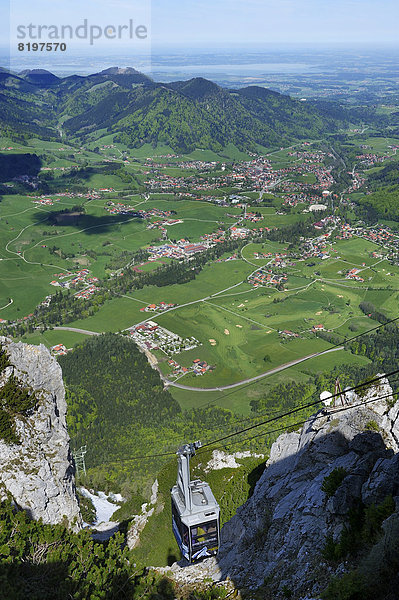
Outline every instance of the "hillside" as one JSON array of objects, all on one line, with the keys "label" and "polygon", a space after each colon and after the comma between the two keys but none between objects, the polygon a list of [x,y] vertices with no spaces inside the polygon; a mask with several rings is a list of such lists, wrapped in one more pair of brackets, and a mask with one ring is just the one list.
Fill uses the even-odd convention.
[{"label": "hillside", "polygon": [[131,68],[122,69],[115,67],[86,77],[74,76],[59,78],[46,71],[38,70],[25,71],[17,75],[2,71],[0,75],[0,102],[4,107],[0,133],[15,136],[30,135],[45,139],[59,139],[58,126],[62,119],[64,136],[81,142],[95,141],[106,133],[115,134],[115,140],[136,148],[146,144],[167,144],[176,151],[191,151],[198,147],[219,151],[230,143],[242,150],[256,149],[258,145],[269,147],[287,144],[294,139],[316,137],[326,133],[336,132],[350,120],[346,111],[336,110],[332,113],[328,109],[301,102],[263,88],[253,86],[239,90],[227,90],[203,78],[167,84],[155,83],[149,77]]},{"label": "hillside", "polygon": [[217,559],[208,559],[196,566],[183,568],[176,564],[172,568],[174,578],[179,582],[200,581],[207,577],[216,581],[232,580],[245,597],[269,600],[289,598],[293,600],[317,599],[330,600],[390,600],[396,598],[399,536],[399,517],[397,500],[399,487],[398,456],[398,421],[399,403],[395,402],[387,380],[382,380],[378,385],[348,397],[349,406],[319,412],[311,417],[300,430],[282,434],[272,446],[269,459],[251,497],[222,529],[222,545]]},{"label": "hillside", "polygon": [[85,111],[66,121],[64,125],[69,134],[80,137],[102,128],[116,134],[115,139],[131,147],[138,147],[146,143],[156,144],[166,143],[177,151],[189,151],[198,147],[219,150],[231,143],[242,149],[255,149],[257,144],[269,147],[296,138],[316,136],[323,132],[336,131],[343,122],[325,117],[315,109],[279,94],[256,88],[246,94],[245,89],[239,92],[226,90],[200,77],[186,82],[178,82],[167,85],[147,84],[130,90],[113,87],[107,95]]}]

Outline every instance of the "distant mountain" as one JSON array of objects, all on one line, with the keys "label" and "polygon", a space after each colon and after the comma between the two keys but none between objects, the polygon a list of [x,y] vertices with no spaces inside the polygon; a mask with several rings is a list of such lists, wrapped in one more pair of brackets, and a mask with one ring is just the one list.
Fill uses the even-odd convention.
[{"label": "distant mountain", "polygon": [[119,67],[110,67],[98,73],[97,75],[142,75],[142,73],[131,67],[127,67],[123,68]]},{"label": "distant mountain", "polygon": [[[112,67],[86,77],[74,75],[61,79],[42,69],[24,71],[17,76],[9,73],[0,72],[0,102],[7,106],[7,126],[13,125],[18,132],[25,129],[27,133],[35,130],[35,135],[56,136],[58,121],[62,117],[64,134],[82,141],[99,139],[105,131],[115,135],[115,139],[132,147],[139,147],[144,144],[167,144],[177,151],[190,151],[198,147],[219,150],[231,143],[244,150],[256,149],[258,144],[269,147],[286,144],[296,139],[318,137],[323,134],[334,132],[349,123],[349,115],[337,105],[331,111],[327,102],[320,106],[300,102],[289,97],[260,87],[252,86],[238,90],[225,89],[201,77],[165,84],[155,82],[147,76],[132,68]],[[29,105],[25,102],[29,92]]]},{"label": "distant mountain", "polygon": [[257,144],[268,146],[279,144],[298,138],[319,136],[323,133],[335,131],[344,124],[343,120],[329,118],[321,114],[313,107],[277,93],[261,88],[249,88],[238,91],[224,89],[212,82],[202,78],[165,85],[152,82],[147,78],[143,85],[127,89],[114,79],[115,86],[91,99],[83,99],[86,104],[86,110],[73,111],[76,115],[64,122],[65,130],[72,136],[83,137],[101,128],[116,134],[116,139],[132,147],[138,147],[146,143],[166,143],[177,151],[190,151],[197,147],[219,150],[231,142],[241,149],[255,149]]},{"label": "distant mountain", "polygon": [[193,100],[202,100],[219,94],[223,90],[218,85],[210,81],[200,77],[194,78],[188,81],[183,81],[173,82],[167,85],[170,88]]},{"label": "distant mountain", "polygon": [[132,84],[148,84],[153,82],[149,77],[133,68],[128,67],[126,68],[112,67],[95,74],[89,75],[87,79],[92,82],[93,81],[97,82],[107,80],[112,81],[123,87],[131,87]]},{"label": "distant mountain", "polygon": [[20,77],[33,84],[40,87],[47,87],[56,85],[60,80],[57,76],[46,70],[42,69],[35,69],[31,70],[25,70],[19,73]]}]

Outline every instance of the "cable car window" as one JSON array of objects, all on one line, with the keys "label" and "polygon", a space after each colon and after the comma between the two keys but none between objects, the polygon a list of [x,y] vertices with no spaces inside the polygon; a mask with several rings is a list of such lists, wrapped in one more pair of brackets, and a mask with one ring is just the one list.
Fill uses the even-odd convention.
[{"label": "cable car window", "polygon": [[191,528],[191,532],[192,552],[194,553],[206,545],[209,551],[214,550],[218,545],[218,528],[217,521],[213,520],[205,523],[200,524]]},{"label": "cable car window", "polygon": [[189,560],[189,531],[187,526],[182,522],[175,505],[172,500],[172,527],[175,537],[183,556]]}]

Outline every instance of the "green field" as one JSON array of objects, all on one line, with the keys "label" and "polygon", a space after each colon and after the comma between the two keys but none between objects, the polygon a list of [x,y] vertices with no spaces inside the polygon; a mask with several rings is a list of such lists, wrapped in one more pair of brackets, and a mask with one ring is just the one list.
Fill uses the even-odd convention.
[{"label": "green field", "polygon": [[[201,343],[196,349],[173,356],[181,365],[189,367],[196,357],[215,367],[203,376],[185,375],[180,383],[200,389],[223,386],[253,377],[279,366],[331,347],[329,343],[315,336],[312,327],[321,323],[326,331],[348,337],[369,329],[375,324],[358,309],[361,301],[370,301],[390,316],[394,316],[399,298],[399,268],[370,255],[380,247],[364,239],[355,238],[326,242],[329,258],[296,259],[277,271],[286,273],[288,278],[282,291],[273,286],[255,288],[246,280],[256,269],[269,263],[270,257],[256,259],[253,254],[288,253],[289,244],[268,241],[244,245],[236,260],[207,264],[194,280],[184,284],[173,284],[163,287],[145,286],[108,301],[91,316],[68,323],[68,327],[98,332],[123,330],[148,318],[183,337],[194,336]],[[184,157],[178,156],[167,146],[143,146],[137,151],[117,142],[104,130],[104,136],[88,142],[86,148],[31,139],[28,146],[15,145],[15,153],[34,152],[52,169],[78,164],[93,169],[81,175],[78,188],[68,179],[75,193],[67,195],[47,194],[54,202],[53,206],[33,204],[35,191],[27,190],[2,196],[0,207],[0,319],[24,320],[46,296],[55,293],[51,283],[59,272],[75,273],[84,267],[90,270],[90,275],[103,279],[112,274],[123,253],[133,253],[152,244],[182,239],[198,242],[206,235],[235,224],[244,211],[234,206],[223,207],[204,200],[209,196],[224,197],[234,191],[233,187],[201,191],[203,200],[180,199],[175,193],[143,193],[149,156],[160,164],[169,164],[162,172],[172,177],[189,177],[196,174],[194,170],[179,167],[180,160],[225,162],[230,170],[232,161],[250,161],[252,157],[231,145],[219,153],[198,149]],[[303,381],[311,374],[342,364],[365,364],[367,360],[342,351],[312,359],[256,382],[247,389],[239,387],[225,392],[192,392],[171,388],[172,393],[184,408],[210,402],[247,414],[251,398],[288,378]],[[284,192],[266,195],[274,206],[252,205],[265,218],[257,223],[241,222],[248,229],[288,227],[306,219],[303,202],[286,214],[275,214],[284,201]],[[159,229],[147,229],[147,225],[160,217],[144,220],[107,212],[105,204],[110,200],[136,209],[173,211],[173,217],[183,222],[166,228],[165,239]],[[83,340],[83,334],[62,330],[28,333],[23,338],[33,343],[45,343],[48,347],[62,342],[69,348]],[[301,161],[288,153],[305,146],[297,145],[269,153],[268,158],[275,169],[296,166]],[[77,221],[50,223],[51,213],[84,204],[85,213]],[[139,311],[146,305],[163,301],[177,305],[172,311],[156,314]],[[380,137],[366,140],[376,152],[385,152],[393,140]],[[293,184],[316,184],[314,173],[291,176]],[[158,350],[159,369],[168,377],[171,372],[164,354]],[[170,261],[164,259],[139,266],[142,272],[149,272]],[[259,199],[259,191],[236,189],[252,203]],[[345,275],[352,268],[358,268],[363,281],[348,280]],[[95,189],[100,197],[88,198],[82,190]],[[56,182],[63,182],[62,171],[53,171]],[[294,332],[298,337],[288,338],[282,334],[285,329]],[[135,180],[125,183],[120,168]],[[114,188],[110,191],[98,192],[101,188]],[[7,138],[0,143],[13,144]],[[122,164],[123,155],[129,160]]]}]

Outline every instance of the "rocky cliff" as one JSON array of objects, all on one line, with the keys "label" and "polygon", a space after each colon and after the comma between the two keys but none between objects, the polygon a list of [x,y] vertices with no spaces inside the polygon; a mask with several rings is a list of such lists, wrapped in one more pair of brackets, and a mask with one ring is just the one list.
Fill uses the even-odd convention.
[{"label": "rocky cliff", "polygon": [[[350,407],[331,409],[318,413],[308,420],[301,430],[281,435],[273,445],[264,473],[257,483],[253,495],[222,528],[222,546],[217,560],[208,559],[200,565],[183,569],[175,564],[172,569],[175,579],[188,583],[211,577],[215,581],[231,580],[237,589],[246,589],[251,598],[274,599],[318,599],[334,577],[338,579],[347,571],[352,571],[350,583],[354,588],[353,596],[346,590],[346,596],[331,592],[328,598],[369,598],[365,590],[380,589],[390,563],[396,565],[399,549],[399,402],[395,403],[387,379],[360,396],[352,394]],[[389,597],[375,592],[372,598]]]},{"label": "rocky cliff", "polygon": [[[0,349],[2,353],[3,367],[0,374],[0,411],[3,418],[3,428],[0,432],[0,500],[10,496],[17,505],[26,510],[35,519],[42,518],[44,522],[53,524],[65,521],[76,529],[81,527],[81,518],[74,485],[74,474],[66,425],[66,403],[61,368],[43,345],[36,346],[13,342],[6,338],[0,337]],[[11,383],[23,399],[17,406],[9,390]],[[23,394],[30,397],[27,402]]]}]

